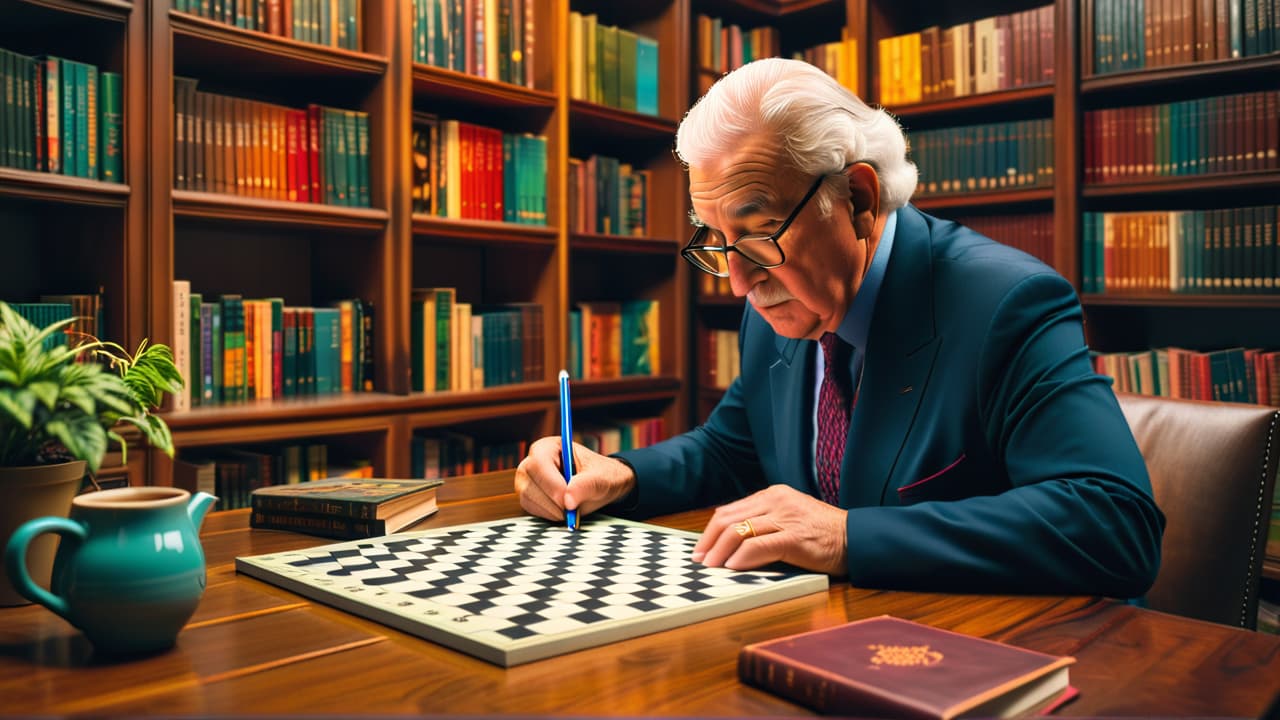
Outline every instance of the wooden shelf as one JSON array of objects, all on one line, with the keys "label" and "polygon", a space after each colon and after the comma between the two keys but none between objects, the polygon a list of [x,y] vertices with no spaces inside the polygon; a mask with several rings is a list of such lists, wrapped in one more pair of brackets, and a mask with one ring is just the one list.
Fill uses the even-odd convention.
[{"label": "wooden shelf", "polygon": [[576,381],[573,385],[573,407],[595,407],[623,403],[674,398],[681,388],[681,380],[672,376],[633,376],[613,379],[590,379]]},{"label": "wooden shelf", "polygon": [[1003,209],[999,206],[1018,205],[1025,205],[1037,203],[1048,203],[1053,200],[1054,192],[1053,187],[1035,187],[1033,188],[993,191],[983,191],[942,195],[929,195],[915,198],[911,201],[914,206],[927,212],[943,209],[968,209],[993,214]]},{"label": "wooden shelf", "polygon": [[32,17],[37,14],[59,13],[117,22],[122,21],[132,12],[134,5],[126,0],[26,0],[18,3],[8,3],[5,9],[6,21],[12,20],[14,14]]},{"label": "wooden shelf", "polygon": [[1186,86],[1189,81],[1205,84],[1228,78],[1256,75],[1260,78],[1274,78],[1280,71],[1280,55],[1272,54],[1263,56],[1202,62],[1168,67],[1161,67],[1125,72],[1089,76],[1081,79],[1081,96],[1091,96],[1158,87]]},{"label": "wooden shelf", "polygon": [[625,253],[647,253],[668,254],[679,251],[679,243],[673,239],[664,238],[587,233],[572,233],[568,239],[571,250],[592,250]]},{"label": "wooden shelf", "polygon": [[1237,173],[1221,173],[1209,175],[1194,175],[1156,178],[1139,181],[1083,185],[1082,194],[1085,198],[1097,198],[1137,196],[1141,197],[1156,194],[1172,195],[1213,193],[1218,194],[1251,190],[1280,189],[1280,172],[1269,170]]},{"label": "wooden shelf", "polygon": [[727,13],[738,15],[745,13],[756,15],[761,22],[783,18],[813,9],[826,7],[832,4],[831,0],[703,0],[697,11],[713,14],[722,14]]},{"label": "wooden shelf", "polygon": [[417,237],[429,237],[434,240],[440,239],[464,242],[480,242],[503,245],[526,245],[555,247],[558,232],[552,227],[490,221],[444,218],[423,214],[413,214],[412,219],[413,234]]},{"label": "wooden shelf", "polygon": [[542,401],[551,402],[556,398],[556,385],[551,382],[535,382],[489,388],[477,391],[450,393],[414,393],[406,396],[383,393],[351,393],[336,395],[298,397],[194,408],[186,411],[165,413],[164,418],[175,433],[184,433],[196,430],[224,429],[255,425],[289,423],[328,419],[394,415],[460,408],[485,408],[484,416],[492,416],[490,406]]},{"label": "wooden shelf", "polygon": [[647,115],[613,108],[575,99],[570,101],[570,133],[583,133],[608,136],[615,142],[632,141],[673,142],[677,126],[676,121],[661,117]]},{"label": "wooden shelf", "polygon": [[0,167],[0,197],[94,206],[123,207],[127,204],[131,194],[131,187],[127,185],[43,172],[37,172]]},{"label": "wooden shelf", "polygon": [[461,102],[473,106],[497,110],[538,111],[549,114],[555,107],[557,98],[553,93],[486,79],[477,76],[415,62],[412,69],[412,88],[414,97],[425,100],[422,104],[426,105],[425,99]]},{"label": "wooden shelf", "polygon": [[959,97],[904,106],[889,108],[892,113],[901,120],[907,121],[932,116],[957,113],[990,108],[998,106],[1004,108],[1015,105],[1042,103],[1048,107],[1053,97],[1053,86],[1045,84]]},{"label": "wooden shelf", "polygon": [[385,228],[389,214],[384,210],[372,208],[359,208],[310,203],[269,200],[216,193],[174,190],[172,196],[175,217],[198,218],[233,222],[256,223],[357,231],[377,231]]},{"label": "wooden shelf", "polygon": [[366,416],[396,412],[404,406],[404,397],[383,393],[349,393],[351,394],[297,397],[233,404],[197,407],[186,411],[164,413],[164,419],[175,433],[201,429],[231,428],[250,425],[345,417]]},{"label": "wooden shelf", "polygon": [[1234,294],[1117,294],[1086,294],[1081,297],[1082,304],[1088,307],[1157,307],[1180,308],[1269,308],[1280,309],[1280,295]]},{"label": "wooden shelf", "polygon": [[1263,572],[1263,576],[1270,579],[1280,581],[1280,559],[1276,559],[1269,557],[1264,561]]},{"label": "wooden shelf", "polygon": [[240,28],[171,9],[170,19],[173,30],[175,58],[180,58],[183,63],[206,67],[224,67],[229,63],[236,63],[239,72],[251,77],[264,74],[318,79],[330,82],[336,79],[366,78],[374,79],[384,74],[388,64],[387,58],[366,53],[322,45]]}]

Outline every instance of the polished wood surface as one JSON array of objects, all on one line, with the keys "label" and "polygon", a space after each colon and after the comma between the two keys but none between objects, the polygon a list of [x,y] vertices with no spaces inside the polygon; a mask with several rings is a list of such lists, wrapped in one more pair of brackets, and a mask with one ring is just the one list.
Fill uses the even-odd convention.
[{"label": "polished wood surface", "polygon": [[[735,658],[744,644],[886,613],[1049,653],[1074,655],[1078,660],[1069,673],[1081,696],[1059,712],[1063,715],[1260,715],[1280,692],[1280,638],[1170,616],[1096,598],[981,596],[869,591],[834,582],[829,591],[677,629],[506,669],[307,600],[234,572],[234,557],[321,544],[323,539],[275,531],[249,530],[244,510],[211,515],[201,533],[208,562],[208,590],[173,651],[125,661],[96,657],[78,631],[41,606],[0,609],[0,713],[49,714],[88,712],[128,715],[164,714],[383,713],[638,715],[804,715],[805,709],[738,682]],[[418,529],[510,516],[520,511],[512,495],[494,499],[447,503]],[[695,512],[661,518],[661,525],[699,530],[708,514]]]}]

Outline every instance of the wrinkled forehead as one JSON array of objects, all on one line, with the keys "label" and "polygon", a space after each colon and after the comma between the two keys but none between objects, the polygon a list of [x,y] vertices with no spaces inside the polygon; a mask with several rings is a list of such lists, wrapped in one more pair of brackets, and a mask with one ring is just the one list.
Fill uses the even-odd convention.
[{"label": "wrinkled forehead", "polygon": [[696,213],[700,215],[711,213],[724,214],[727,219],[741,218],[753,214],[775,210],[786,203],[795,193],[796,184],[803,181],[802,175],[791,167],[790,159],[777,142],[756,136],[749,139],[739,148],[721,159],[689,168],[690,196]]}]

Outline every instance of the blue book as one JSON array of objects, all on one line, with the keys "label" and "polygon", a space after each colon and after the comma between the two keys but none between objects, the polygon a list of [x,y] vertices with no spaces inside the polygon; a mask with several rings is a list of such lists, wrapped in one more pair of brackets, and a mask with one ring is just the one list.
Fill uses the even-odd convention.
[{"label": "blue book", "polygon": [[659,115],[658,92],[659,62],[657,40],[642,36],[637,36],[636,45],[636,112],[655,116]]}]

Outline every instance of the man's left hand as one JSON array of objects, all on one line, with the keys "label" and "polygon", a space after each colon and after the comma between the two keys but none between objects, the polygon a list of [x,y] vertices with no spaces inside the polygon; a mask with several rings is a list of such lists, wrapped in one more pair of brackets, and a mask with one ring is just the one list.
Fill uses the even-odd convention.
[{"label": "man's left hand", "polygon": [[709,567],[724,567],[735,570],[749,570],[780,561],[805,569],[840,576],[846,574],[846,526],[847,512],[785,485],[775,485],[717,509],[694,548],[692,559]]}]

